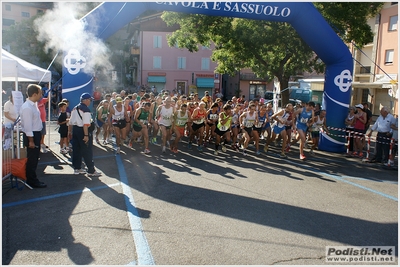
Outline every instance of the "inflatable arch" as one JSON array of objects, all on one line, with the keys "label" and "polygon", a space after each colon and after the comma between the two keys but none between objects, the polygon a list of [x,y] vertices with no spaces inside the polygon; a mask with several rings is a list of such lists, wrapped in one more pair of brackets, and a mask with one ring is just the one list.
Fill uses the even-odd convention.
[{"label": "inflatable arch", "polygon": [[[288,2],[104,2],[82,18],[86,26],[86,31],[92,33],[101,40],[105,40],[129,22],[147,10],[158,10],[210,15],[215,16],[234,17],[258,20],[265,20],[290,23],[300,36],[314,51],[326,65],[323,103],[327,115],[327,125],[336,128],[344,128],[344,120],[347,115],[350,101],[353,63],[352,57],[348,48],[319,13],[312,3]],[[63,82],[63,95],[71,101],[71,105],[76,105],[82,92],[93,92],[93,76],[81,71],[85,64],[85,60],[89,60],[77,50],[64,51]],[[341,133],[335,134],[335,130],[331,132],[335,138],[322,134],[320,140],[319,149],[334,152],[345,152],[344,137],[340,137]]]}]

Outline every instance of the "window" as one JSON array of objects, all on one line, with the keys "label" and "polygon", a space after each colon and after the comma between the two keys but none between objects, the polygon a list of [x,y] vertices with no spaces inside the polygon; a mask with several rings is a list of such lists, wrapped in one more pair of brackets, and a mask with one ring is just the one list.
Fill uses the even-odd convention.
[{"label": "window", "polygon": [[153,59],[153,68],[156,69],[161,69],[161,57],[159,56],[154,56]]},{"label": "window", "polygon": [[178,57],[178,69],[186,69],[186,58],[184,57]]},{"label": "window", "polygon": [[30,17],[30,13],[28,12],[21,12],[21,16],[24,17],[29,18]]},{"label": "window", "polygon": [[369,90],[370,89],[362,89],[362,93],[361,102],[364,103],[368,102]]},{"label": "window", "polygon": [[396,31],[397,29],[397,25],[398,17],[396,14],[395,16],[391,16],[390,18],[389,25],[389,31]]},{"label": "window", "polygon": [[386,50],[385,55],[386,53],[385,58],[385,64],[393,64],[394,54],[394,50]]},{"label": "window", "polygon": [[4,19],[2,20],[3,26],[10,26],[15,24],[15,21],[11,19]]},{"label": "window", "polygon": [[360,69],[360,74],[370,74],[371,72],[371,66],[362,66]]},{"label": "window", "polygon": [[210,59],[208,58],[202,58],[201,63],[201,70],[209,70],[210,68]]},{"label": "window", "polygon": [[5,7],[6,12],[7,11],[11,11],[11,5],[6,4]]},{"label": "window", "polygon": [[161,36],[156,36],[156,34],[153,38],[153,48],[161,48],[162,46],[162,41]]},{"label": "window", "polygon": [[37,10],[37,14],[43,14],[45,12],[43,10],[39,9]]}]

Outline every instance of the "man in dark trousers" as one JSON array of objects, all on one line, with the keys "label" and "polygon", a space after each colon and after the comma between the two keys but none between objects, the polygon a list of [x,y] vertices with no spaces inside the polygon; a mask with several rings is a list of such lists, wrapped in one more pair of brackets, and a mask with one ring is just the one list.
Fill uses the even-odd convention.
[{"label": "man in dark trousers", "polygon": [[37,177],[36,171],[40,154],[40,150],[41,132],[43,125],[40,116],[40,112],[38,108],[37,103],[42,97],[42,90],[40,86],[33,84],[29,84],[27,88],[27,92],[28,98],[25,102],[21,107],[20,111],[21,125],[23,133],[23,139],[24,145],[27,149],[27,157],[26,170],[27,184],[35,188],[44,188],[48,186],[44,183],[39,181]]},{"label": "man in dark trousers", "polygon": [[92,150],[93,144],[93,132],[88,131],[91,124],[91,113],[89,107],[92,98],[89,93],[83,93],[80,98],[80,103],[72,110],[69,124],[68,135],[70,140],[72,136],[72,147],[73,145],[72,161],[74,169],[74,174],[77,175],[86,173],[86,171],[81,168],[82,162],[82,156],[87,167],[87,176],[99,176],[102,174],[96,171],[94,167],[93,154]]}]

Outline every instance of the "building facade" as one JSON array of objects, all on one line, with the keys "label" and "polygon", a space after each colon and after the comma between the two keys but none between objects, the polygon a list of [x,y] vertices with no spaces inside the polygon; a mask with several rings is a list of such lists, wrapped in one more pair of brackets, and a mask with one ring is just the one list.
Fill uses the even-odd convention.
[{"label": "building facade", "polygon": [[45,11],[53,6],[53,3],[48,2],[2,2],[2,30],[6,29],[10,26],[35,16],[39,14],[43,14]]},{"label": "building facade", "polygon": [[398,6],[397,2],[389,2],[385,3],[380,13],[375,17],[368,20],[369,24],[374,33],[374,38],[373,42],[362,47],[360,51],[356,46],[351,46],[353,57],[355,60],[353,74],[353,92],[351,101],[352,105],[360,103],[368,102],[371,110],[374,115],[379,115],[380,109],[384,106],[391,108],[391,114],[398,114],[398,31],[397,27],[398,21]]}]

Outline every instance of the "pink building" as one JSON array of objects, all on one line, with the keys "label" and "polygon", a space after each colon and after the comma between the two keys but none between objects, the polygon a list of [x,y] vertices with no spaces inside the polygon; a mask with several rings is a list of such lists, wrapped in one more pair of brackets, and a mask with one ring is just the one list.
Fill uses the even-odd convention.
[{"label": "pink building", "polygon": [[171,92],[174,90],[179,91],[183,94],[197,93],[202,97],[205,91],[209,91],[211,95],[215,89],[220,89],[220,75],[213,73],[218,64],[210,59],[212,52],[212,48],[204,47],[199,47],[199,51],[195,53],[191,53],[186,49],[182,49],[175,47],[170,47],[167,42],[167,36],[171,32],[145,31],[141,31],[139,39],[140,47],[140,56],[138,70],[138,82],[142,85],[155,86],[158,92],[162,90],[167,90]]}]

